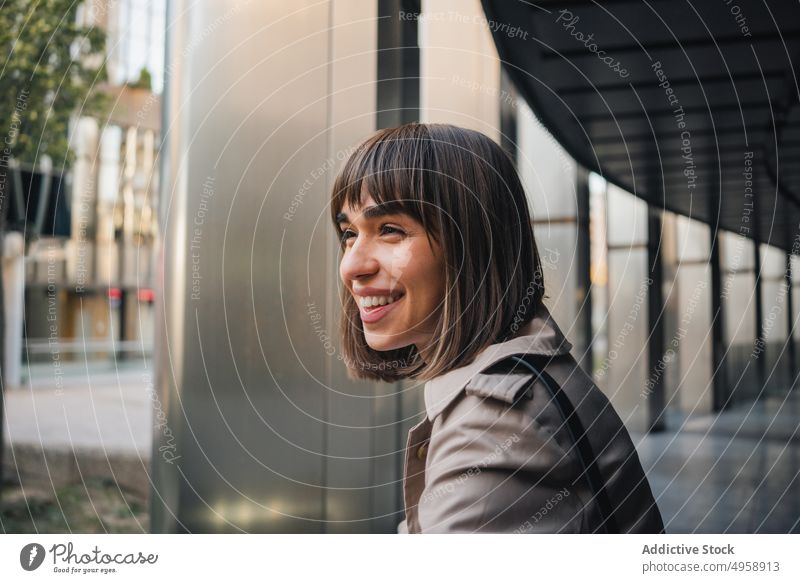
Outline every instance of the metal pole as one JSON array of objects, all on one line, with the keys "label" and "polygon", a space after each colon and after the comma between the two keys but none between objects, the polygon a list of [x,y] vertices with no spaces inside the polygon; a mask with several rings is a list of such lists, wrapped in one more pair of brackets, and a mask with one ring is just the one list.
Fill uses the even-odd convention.
[{"label": "metal pole", "polygon": [[755,299],[756,303],[755,308],[756,328],[755,343],[759,350],[756,359],[756,369],[759,386],[758,394],[762,394],[767,377],[765,351],[766,353],[764,330],[762,280],[762,264],[760,250],[761,231],[760,228],[760,215],[756,197],[753,197],[753,204],[754,264],[755,286]]},{"label": "metal pole", "polygon": [[584,370],[591,375],[593,366],[592,341],[593,336],[592,323],[591,272],[590,204],[589,171],[578,164],[576,179],[576,194],[577,198],[576,211],[577,258],[576,265],[576,297],[577,327],[581,334],[582,352],[580,363]]},{"label": "metal pole", "polygon": [[420,65],[417,18],[400,18],[401,14],[417,14],[421,12],[420,2],[416,0],[378,0],[379,17],[377,24],[378,29],[377,100],[376,128],[392,127],[419,120]]},{"label": "metal pole", "polygon": [[649,379],[652,389],[648,399],[649,431],[654,432],[666,430],[666,425],[664,417],[665,407],[665,397],[662,359],[664,355],[664,329],[662,315],[664,311],[663,282],[663,271],[661,251],[662,231],[662,213],[661,209],[648,205],[648,237],[647,241],[649,278],[648,293],[648,326],[650,333],[648,343],[648,363]]},{"label": "metal pole", "polygon": [[505,69],[501,67],[500,76],[500,87],[501,91],[500,100],[500,135],[501,145],[504,149],[514,161],[515,165],[517,164],[518,141],[517,132],[517,96],[513,85]]},{"label": "metal pole", "polygon": [[787,298],[786,302],[787,312],[787,342],[789,365],[789,378],[792,382],[797,374],[797,357],[793,331],[794,327],[794,308],[792,278],[791,251],[786,254],[786,260],[785,281],[787,288]]},{"label": "metal pole", "polygon": [[718,229],[715,224],[711,226],[711,242],[709,264],[711,275],[711,306],[712,328],[712,361],[713,381],[712,410],[717,412],[723,409],[728,397],[726,350],[724,327],[725,323],[725,308],[722,295],[722,279],[719,246],[720,242]]}]

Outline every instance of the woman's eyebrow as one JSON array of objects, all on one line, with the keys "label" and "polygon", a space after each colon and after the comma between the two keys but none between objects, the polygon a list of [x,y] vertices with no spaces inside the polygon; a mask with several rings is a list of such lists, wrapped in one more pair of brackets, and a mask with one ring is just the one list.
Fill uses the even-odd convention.
[{"label": "woman's eyebrow", "polygon": [[[388,215],[404,214],[408,214],[399,201],[394,200],[370,206],[364,209],[361,214],[363,218],[368,220]],[[351,222],[346,214],[341,212],[336,215],[336,223],[338,224]]]}]

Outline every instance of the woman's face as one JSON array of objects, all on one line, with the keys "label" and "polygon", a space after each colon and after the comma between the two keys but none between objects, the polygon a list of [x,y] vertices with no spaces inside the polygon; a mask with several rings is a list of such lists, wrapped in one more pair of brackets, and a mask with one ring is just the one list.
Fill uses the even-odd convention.
[{"label": "woman's face", "polygon": [[396,205],[376,205],[372,197],[365,193],[362,206],[353,208],[346,204],[337,218],[344,242],[344,251],[340,266],[340,277],[358,305],[367,344],[374,350],[385,351],[415,344],[423,359],[430,346],[443,303],[445,288],[444,260],[440,246],[431,239],[430,244],[425,229],[414,218],[399,212]]}]

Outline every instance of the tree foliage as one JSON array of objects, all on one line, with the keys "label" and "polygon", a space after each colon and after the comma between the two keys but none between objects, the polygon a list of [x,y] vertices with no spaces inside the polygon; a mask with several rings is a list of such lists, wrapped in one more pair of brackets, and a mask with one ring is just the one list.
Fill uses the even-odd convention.
[{"label": "tree foliage", "polygon": [[98,83],[105,81],[105,31],[76,25],[76,15],[81,3],[75,0],[4,0],[0,14],[0,46],[4,55],[0,71],[0,144],[4,159],[12,158],[31,165],[37,164],[46,153],[57,167],[67,163],[71,158],[68,142],[70,117],[76,112],[100,114],[108,102],[101,92],[94,90]]}]

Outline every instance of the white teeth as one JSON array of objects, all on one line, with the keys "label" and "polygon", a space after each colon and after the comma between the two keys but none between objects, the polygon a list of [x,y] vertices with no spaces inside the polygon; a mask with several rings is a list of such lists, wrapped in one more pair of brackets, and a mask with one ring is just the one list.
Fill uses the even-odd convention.
[{"label": "white teeth", "polygon": [[367,296],[363,297],[360,297],[358,301],[360,306],[366,308],[376,306],[380,306],[390,304],[400,298],[397,296],[392,297],[390,296]]}]

